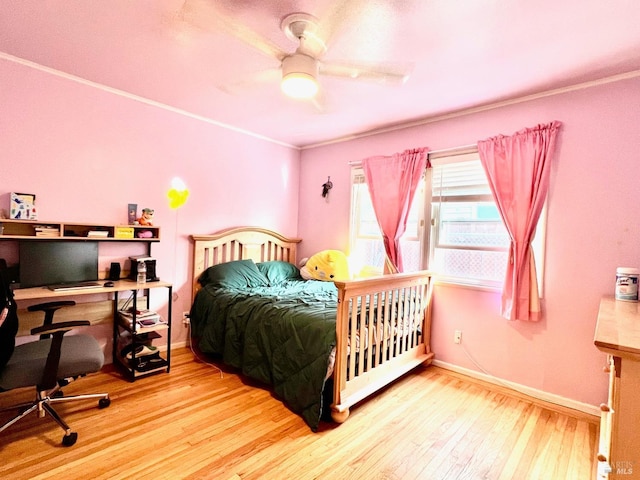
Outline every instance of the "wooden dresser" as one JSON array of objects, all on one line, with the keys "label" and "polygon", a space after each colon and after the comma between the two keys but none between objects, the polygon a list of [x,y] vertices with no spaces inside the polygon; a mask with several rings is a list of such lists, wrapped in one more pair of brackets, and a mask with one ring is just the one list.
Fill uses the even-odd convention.
[{"label": "wooden dresser", "polygon": [[613,296],[602,297],[599,309],[594,341],[598,349],[608,354],[605,370],[609,375],[609,390],[607,403],[601,405],[601,420],[598,456],[598,479],[621,480],[640,479],[640,304],[636,302],[617,301]]}]

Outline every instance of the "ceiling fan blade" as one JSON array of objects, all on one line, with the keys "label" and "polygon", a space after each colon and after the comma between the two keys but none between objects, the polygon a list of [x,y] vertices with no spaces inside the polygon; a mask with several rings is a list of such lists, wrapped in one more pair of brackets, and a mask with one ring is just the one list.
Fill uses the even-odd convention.
[{"label": "ceiling fan blade", "polygon": [[245,79],[222,85],[216,85],[216,88],[230,95],[238,95],[247,94],[247,91],[252,89],[257,86],[269,83],[274,85],[278,85],[281,79],[282,74],[280,68],[276,67],[277,68],[271,68],[252,73],[245,78]]},{"label": "ceiling fan blade", "polygon": [[309,100],[314,108],[316,114],[325,114],[330,113],[331,109],[326,93],[321,87],[317,94]]},{"label": "ceiling fan blade", "polygon": [[232,15],[224,11],[222,7],[214,1],[200,0],[185,0],[180,12],[180,15],[183,21],[204,31],[224,32],[235,37],[244,43],[256,49],[266,55],[280,61],[288,54],[278,46],[253,30],[243,25],[235,20]]},{"label": "ceiling fan blade", "polygon": [[372,64],[336,63],[338,62],[327,63],[321,62],[319,68],[319,70],[322,75],[334,76],[348,79],[369,81],[387,84],[401,84],[405,83],[411,73],[412,67],[410,64],[400,64],[386,63]]}]

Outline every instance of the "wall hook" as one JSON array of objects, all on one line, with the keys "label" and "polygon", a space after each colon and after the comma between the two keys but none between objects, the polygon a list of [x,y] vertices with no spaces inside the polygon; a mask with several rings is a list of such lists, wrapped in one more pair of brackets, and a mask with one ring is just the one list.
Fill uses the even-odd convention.
[{"label": "wall hook", "polygon": [[323,188],[322,193],[322,197],[326,198],[328,196],[329,192],[329,190],[333,187],[333,183],[330,180],[330,176],[328,176],[327,182],[322,185]]}]

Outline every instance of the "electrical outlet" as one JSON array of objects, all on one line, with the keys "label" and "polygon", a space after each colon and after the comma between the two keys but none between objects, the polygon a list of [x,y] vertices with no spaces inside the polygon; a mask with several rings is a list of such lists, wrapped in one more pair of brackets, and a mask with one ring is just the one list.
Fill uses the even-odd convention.
[{"label": "electrical outlet", "polygon": [[460,330],[456,330],[454,333],[454,343],[459,344],[461,343],[462,333],[462,331]]},{"label": "electrical outlet", "polygon": [[190,316],[189,318],[190,312],[186,311],[187,312],[183,312],[183,325],[187,326],[190,325]]}]

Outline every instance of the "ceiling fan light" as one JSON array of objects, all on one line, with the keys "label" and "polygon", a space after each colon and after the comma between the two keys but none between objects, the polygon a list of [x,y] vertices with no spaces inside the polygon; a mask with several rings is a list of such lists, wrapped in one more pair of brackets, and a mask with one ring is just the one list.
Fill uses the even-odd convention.
[{"label": "ceiling fan light", "polygon": [[289,97],[301,99],[314,97],[317,93],[319,88],[316,79],[311,75],[300,72],[293,72],[284,76],[281,83],[281,89]]},{"label": "ceiling fan light", "polygon": [[318,91],[319,87],[317,79],[318,71],[318,63],[316,59],[305,54],[297,52],[284,58],[282,62],[282,73],[281,90],[288,96],[299,99],[306,99],[314,97]]}]

